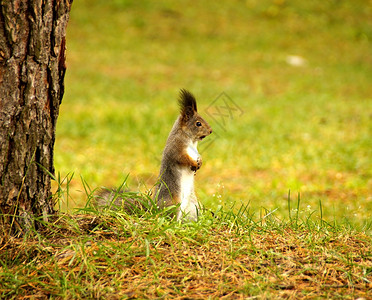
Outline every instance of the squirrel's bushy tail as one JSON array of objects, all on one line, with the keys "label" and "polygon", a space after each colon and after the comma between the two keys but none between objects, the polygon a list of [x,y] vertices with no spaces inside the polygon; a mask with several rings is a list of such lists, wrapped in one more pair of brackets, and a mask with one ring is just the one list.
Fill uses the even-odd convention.
[{"label": "squirrel's bushy tail", "polygon": [[138,193],[128,191],[104,188],[99,191],[94,197],[94,205],[97,209],[101,210],[105,208],[112,210],[117,210],[121,209],[128,213],[132,214],[141,211],[147,210],[149,207],[148,200],[146,199]]}]

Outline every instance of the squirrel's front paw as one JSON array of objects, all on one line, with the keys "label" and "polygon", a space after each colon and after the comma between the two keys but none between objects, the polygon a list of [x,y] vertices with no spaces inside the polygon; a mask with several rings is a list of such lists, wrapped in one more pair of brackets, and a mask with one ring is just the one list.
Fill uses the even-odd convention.
[{"label": "squirrel's front paw", "polygon": [[199,170],[202,165],[202,159],[200,155],[197,160],[198,168]]},{"label": "squirrel's front paw", "polygon": [[191,170],[195,172],[200,169],[200,168],[202,165],[202,160],[200,156],[199,156],[196,161],[196,164],[192,166],[191,165]]}]

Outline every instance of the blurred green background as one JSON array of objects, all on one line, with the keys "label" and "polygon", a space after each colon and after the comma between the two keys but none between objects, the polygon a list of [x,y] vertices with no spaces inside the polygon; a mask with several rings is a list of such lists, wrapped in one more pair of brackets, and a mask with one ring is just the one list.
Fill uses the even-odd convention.
[{"label": "blurred green background", "polygon": [[[372,217],[372,1],[356,1],[326,0],[322,1],[278,0],[182,1],[78,0],[73,3],[67,35],[67,59],[66,90],[59,115],[55,151],[55,167],[62,176],[75,173],[69,187],[69,207],[82,207],[86,200],[80,176],[93,188],[119,185],[129,173],[130,189],[143,191],[152,188],[159,171],[161,154],[169,132],[178,114],[177,96],[180,88],[189,89],[197,98],[199,111],[215,131],[201,146],[204,163],[196,178],[196,191],[202,203],[209,208],[250,202],[251,211],[258,215],[263,207],[287,215],[287,196],[290,189],[294,208],[299,192],[301,196],[301,213],[316,211],[321,201],[326,219],[362,225]],[[226,103],[236,110],[230,112],[223,108]],[[219,110],[227,116],[212,115]]]}]

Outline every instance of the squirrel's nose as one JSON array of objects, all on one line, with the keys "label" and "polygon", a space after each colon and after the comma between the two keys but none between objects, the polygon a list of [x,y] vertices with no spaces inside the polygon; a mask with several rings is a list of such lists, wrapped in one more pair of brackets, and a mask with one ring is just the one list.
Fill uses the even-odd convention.
[{"label": "squirrel's nose", "polygon": [[209,133],[210,134],[213,132],[212,129],[211,129]]}]

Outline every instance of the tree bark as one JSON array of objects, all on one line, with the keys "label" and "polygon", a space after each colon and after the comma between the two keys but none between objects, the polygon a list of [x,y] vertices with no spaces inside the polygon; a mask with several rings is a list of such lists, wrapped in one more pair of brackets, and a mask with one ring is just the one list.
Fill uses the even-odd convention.
[{"label": "tree bark", "polygon": [[0,0],[1,5],[0,18],[0,215],[0,221],[4,224],[11,224],[14,230],[26,230],[35,225],[35,217],[42,217],[43,221],[48,221],[48,216],[54,213],[54,205],[51,193],[51,180],[49,172],[54,173],[53,157],[56,123],[59,111],[59,107],[64,93],[65,57],[65,36],[72,0]]}]

